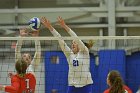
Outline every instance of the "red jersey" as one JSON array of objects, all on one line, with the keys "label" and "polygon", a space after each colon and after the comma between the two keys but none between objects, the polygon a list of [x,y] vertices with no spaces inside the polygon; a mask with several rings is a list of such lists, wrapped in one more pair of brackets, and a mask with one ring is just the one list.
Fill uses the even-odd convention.
[{"label": "red jersey", "polygon": [[20,77],[16,74],[17,75],[12,76],[11,81],[11,86],[5,86],[5,92],[16,93],[34,93],[35,92],[36,80],[34,75],[30,73],[27,73],[24,77]]},{"label": "red jersey", "polygon": [[[125,90],[125,93],[132,93],[131,89],[130,89],[125,85],[123,86]],[[104,93],[109,93],[110,89],[108,89],[103,92]]]}]

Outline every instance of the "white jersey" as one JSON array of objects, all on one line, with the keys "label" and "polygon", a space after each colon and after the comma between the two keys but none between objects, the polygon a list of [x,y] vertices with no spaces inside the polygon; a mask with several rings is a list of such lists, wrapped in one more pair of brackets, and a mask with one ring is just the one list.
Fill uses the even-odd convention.
[{"label": "white jersey", "polygon": [[26,73],[34,72],[34,68],[33,65],[30,64],[26,70]]},{"label": "white jersey", "polygon": [[[81,40],[76,40],[77,44],[78,43],[80,50],[77,54],[74,54],[72,51],[67,45],[64,41],[65,40],[60,39],[59,42],[59,44],[67,59],[69,65],[69,69],[68,80],[69,86],[82,87],[89,84],[92,84],[93,82],[90,71],[90,62],[89,51],[88,49]],[[51,31],[53,35],[57,37],[61,37],[61,35],[54,29],[55,30]],[[77,38],[77,36],[70,28],[70,31],[67,32],[72,36],[76,36]]]},{"label": "white jersey", "polygon": [[[35,41],[35,54],[32,61],[31,62],[31,63],[28,67],[26,71],[27,72],[34,72],[34,66],[38,65],[40,63],[41,59],[41,50],[40,41],[36,40]],[[19,59],[21,58],[21,49],[23,42],[23,40],[18,40],[16,45],[15,52],[15,62]]]},{"label": "white jersey", "polygon": [[89,68],[90,64],[89,57],[89,53],[79,52],[79,53],[75,55],[76,54],[71,53],[71,54],[67,59],[69,66],[69,74],[68,79],[70,87],[71,86],[80,87],[84,86],[88,84],[92,84],[93,82],[92,80],[90,70],[89,72],[90,66]]}]

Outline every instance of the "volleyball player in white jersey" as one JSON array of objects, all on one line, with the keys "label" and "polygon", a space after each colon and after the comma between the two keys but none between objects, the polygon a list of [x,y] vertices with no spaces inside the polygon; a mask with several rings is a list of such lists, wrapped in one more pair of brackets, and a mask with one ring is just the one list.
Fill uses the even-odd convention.
[{"label": "volleyball player in white jersey", "polygon": [[[67,59],[69,66],[68,82],[69,86],[68,84],[68,89],[67,93],[92,93],[92,87],[93,81],[91,77],[90,68],[90,60],[89,51],[88,49],[80,39],[78,40],[73,40],[72,42],[71,49],[68,47],[64,40],[60,39],[59,40],[58,39],[59,43],[59,44]],[[48,20],[44,17],[42,17],[41,21],[43,25],[49,29],[52,34],[56,37],[61,37],[61,36],[52,26],[49,21],[50,20]],[[60,17],[58,17],[58,21],[61,26],[70,34],[70,36],[74,37],[78,37],[65,23],[63,19]]]},{"label": "volleyball player in white jersey", "polygon": [[[28,66],[27,70],[25,71],[29,72],[34,73],[34,69],[37,65],[38,67],[39,62],[40,64],[41,58],[41,48],[40,41],[39,40],[35,40],[35,53],[33,59],[32,58],[30,54],[31,53],[26,53],[28,52],[21,54],[21,50],[23,42],[23,40],[18,40],[16,45],[15,54],[15,60],[17,60],[21,58],[27,62]],[[37,37],[39,35],[39,31],[35,31],[27,32],[29,31],[25,28],[21,29],[20,30],[20,37],[25,37],[29,35],[34,36],[32,37]]]}]

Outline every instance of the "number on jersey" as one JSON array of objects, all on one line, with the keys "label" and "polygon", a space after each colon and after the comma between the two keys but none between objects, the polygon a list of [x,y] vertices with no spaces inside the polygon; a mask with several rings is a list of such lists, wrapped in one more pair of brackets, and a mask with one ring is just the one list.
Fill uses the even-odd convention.
[{"label": "number on jersey", "polygon": [[73,60],[73,66],[79,66],[78,60]]},{"label": "number on jersey", "polygon": [[26,87],[28,90],[29,86],[29,79],[24,80],[26,81]]}]

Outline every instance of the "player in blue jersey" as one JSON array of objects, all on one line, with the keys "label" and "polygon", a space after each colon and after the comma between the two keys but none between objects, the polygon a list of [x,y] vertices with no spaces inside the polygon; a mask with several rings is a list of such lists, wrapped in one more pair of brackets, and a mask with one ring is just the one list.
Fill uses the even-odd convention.
[{"label": "player in blue jersey", "polygon": [[[68,83],[69,85],[68,84],[68,89],[67,93],[92,93],[92,86],[93,82],[90,71],[90,61],[89,50],[85,44],[79,39],[75,39],[72,41],[71,48],[66,44],[64,40],[60,39],[58,41],[60,46],[66,57],[69,65]],[[41,21],[43,25],[49,29],[52,34],[56,37],[61,37],[61,36],[52,26],[49,21],[49,20],[44,17],[42,17]],[[61,26],[62,27],[67,31],[70,36],[74,37],[78,37],[75,33],[75,32],[70,29],[65,23],[63,19],[60,17],[58,17],[58,21]]]}]

